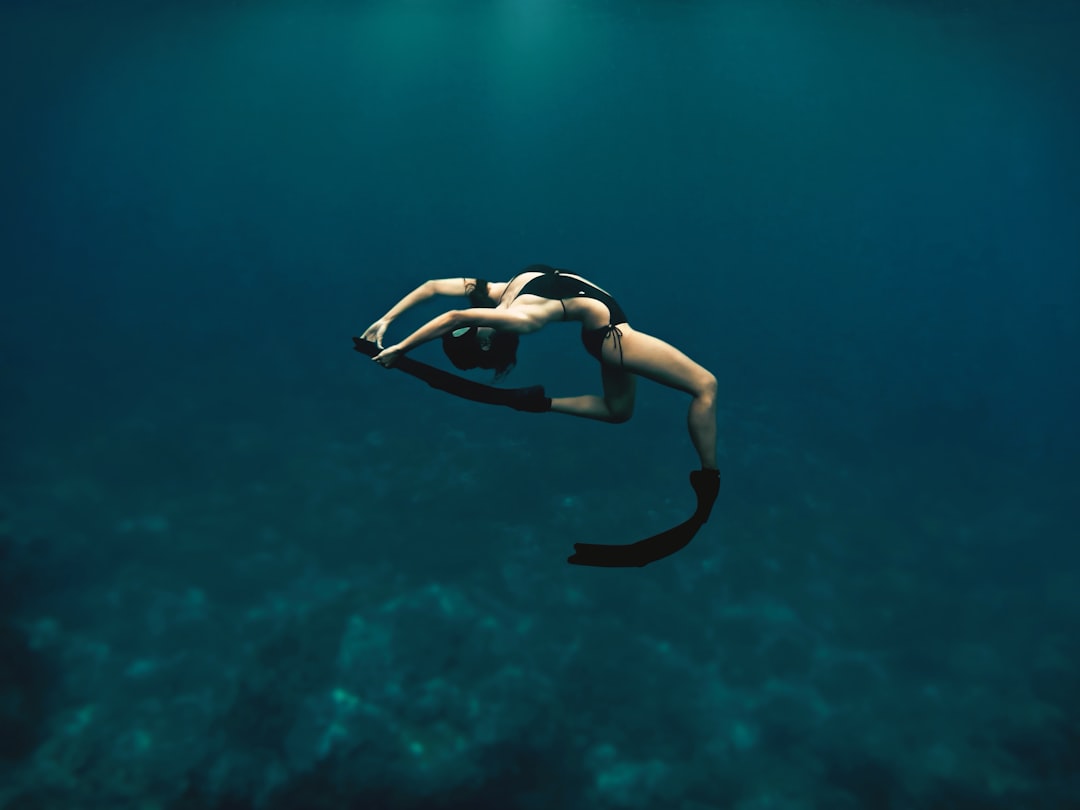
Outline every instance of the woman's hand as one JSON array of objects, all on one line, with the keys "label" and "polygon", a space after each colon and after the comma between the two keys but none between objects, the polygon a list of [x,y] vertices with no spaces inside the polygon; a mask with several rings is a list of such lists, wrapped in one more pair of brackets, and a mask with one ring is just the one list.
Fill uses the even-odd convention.
[{"label": "woman's hand", "polygon": [[373,324],[363,333],[362,338],[374,342],[381,350],[383,347],[383,337],[391,321],[384,318],[377,321]]},{"label": "woman's hand", "polygon": [[374,362],[381,365],[386,368],[390,368],[396,361],[399,356],[403,353],[398,343],[385,349],[373,358]]}]

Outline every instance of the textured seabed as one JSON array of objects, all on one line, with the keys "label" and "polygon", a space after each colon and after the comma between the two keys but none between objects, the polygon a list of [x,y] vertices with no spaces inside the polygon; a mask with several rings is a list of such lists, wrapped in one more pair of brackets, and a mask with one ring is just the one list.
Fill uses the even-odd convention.
[{"label": "textured seabed", "polygon": [[[1056,493],[1024,484],[998,500],[1007,471],[924,447],[883,465],[851,443],[810,445],[777,429],[768,409],[747,407],[722,413],[725,485],[713,519],[688,549],[645,570],[582,569],[564,564],[573,539],[643,534],[677,521],[692,501],[681,471],[649,467],[650,447],[614,474],[559,463],[582,448],[510,434],[536,417],[505,416],[506,438],[472,439],[449,418],[397,432],[363,425],[337,436],[315,426],[288,434],[260,422],[221,424],[182,436],[162,417],[128,418],[73,446],[27,450],[23,468],[38,471],[5,493],[3,711],[9,724],[0,801],[5,808],[591,808],[1066,808],[1079,803],[1077,572],[1023,559],[1024,543],[1064,530],[1049,519]],[[598,433],[608,450],[630,425]]]}]

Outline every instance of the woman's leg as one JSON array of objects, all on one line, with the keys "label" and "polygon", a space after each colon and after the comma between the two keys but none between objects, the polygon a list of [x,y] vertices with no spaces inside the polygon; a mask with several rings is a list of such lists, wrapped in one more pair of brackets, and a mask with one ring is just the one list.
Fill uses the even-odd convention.
[{"label": "woman's leg", "polygon": [[[623,325],[621,343],[623,366],[625,370],[689,394],[693,397],[688,414],[688,428],[692,442],[699,455],[703,469],[717,469],[717,432],[716,409],[717,380],[712,373],[669,344],[648,334],[630,329]],[[610,339],[604,343],[603,354],[608,361],[618,362],[619,350]]]},{"label": "woman's leg", "polygon": [[614,423],[623,423],[632,417],[636,388],[636,380],[633,375],[623,370],[605,363],[601,365],[604,396],[589,395],[574,397],[552,398],[551,411]]},{"label": "woman's leg", "polygon": [[602,350],[605,361],[602,365],[604,396],[586,396],[552,399],[552,411],[610,422],[625,422],[632,414],[636,385],[635,374],[688,393],[693,397],[688,414],[688,427],[692,442],[701,460],[703,468],[717,469],[716,378],[706,369],[666,342],[630,328],[627,323],[619,326],[621,336],[617,345],[615,336],[610,335],[605,339]]}]

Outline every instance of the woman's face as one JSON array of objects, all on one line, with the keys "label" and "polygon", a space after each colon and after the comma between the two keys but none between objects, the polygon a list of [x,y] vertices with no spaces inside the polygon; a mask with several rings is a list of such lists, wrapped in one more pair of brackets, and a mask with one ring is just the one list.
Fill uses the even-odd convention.
[{"label": "woman's face", "polygon": [[477,332],[477,338],[482,351],[490,351],[493,338],[496,331],[494,327],[478,327]]}]

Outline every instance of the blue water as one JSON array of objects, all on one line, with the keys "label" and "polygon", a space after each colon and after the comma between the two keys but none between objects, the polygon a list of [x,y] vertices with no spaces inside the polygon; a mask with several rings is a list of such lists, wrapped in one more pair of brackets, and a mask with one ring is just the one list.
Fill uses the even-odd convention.
[{"label": "blue water", "polygon": [[[0,808],[570,808],[780,809],[1065,808],[1080,807],[1080,473],[1080,376],[1080,96],[1080,9],[1070,3],[735,0],[728,2],[283,2],[258,4],[4,4],[0,11],[0,150],[0,448]],[[504,280],[533,262],[572,269],[614,294],[636,328],[672,343],[718,376],[721,493],[710,521],[684,551],[641,570],[567,566],[574,542],[630,542],[684,520],[694,505],[686,474],[699,463],[685,431],[686,395],[642,381],[633,420],[617,425],[485,407],[449,397],[351,352],[351,340],[424,279],[467,276]],[[599,371],[570,326],[526,336],[508,385],[543,384],[554,397],[600,392]],[[390,327],[393,342],[462,300],[444,299],[415,308]],[[448,368],[435,343],[412,356]]]}]

